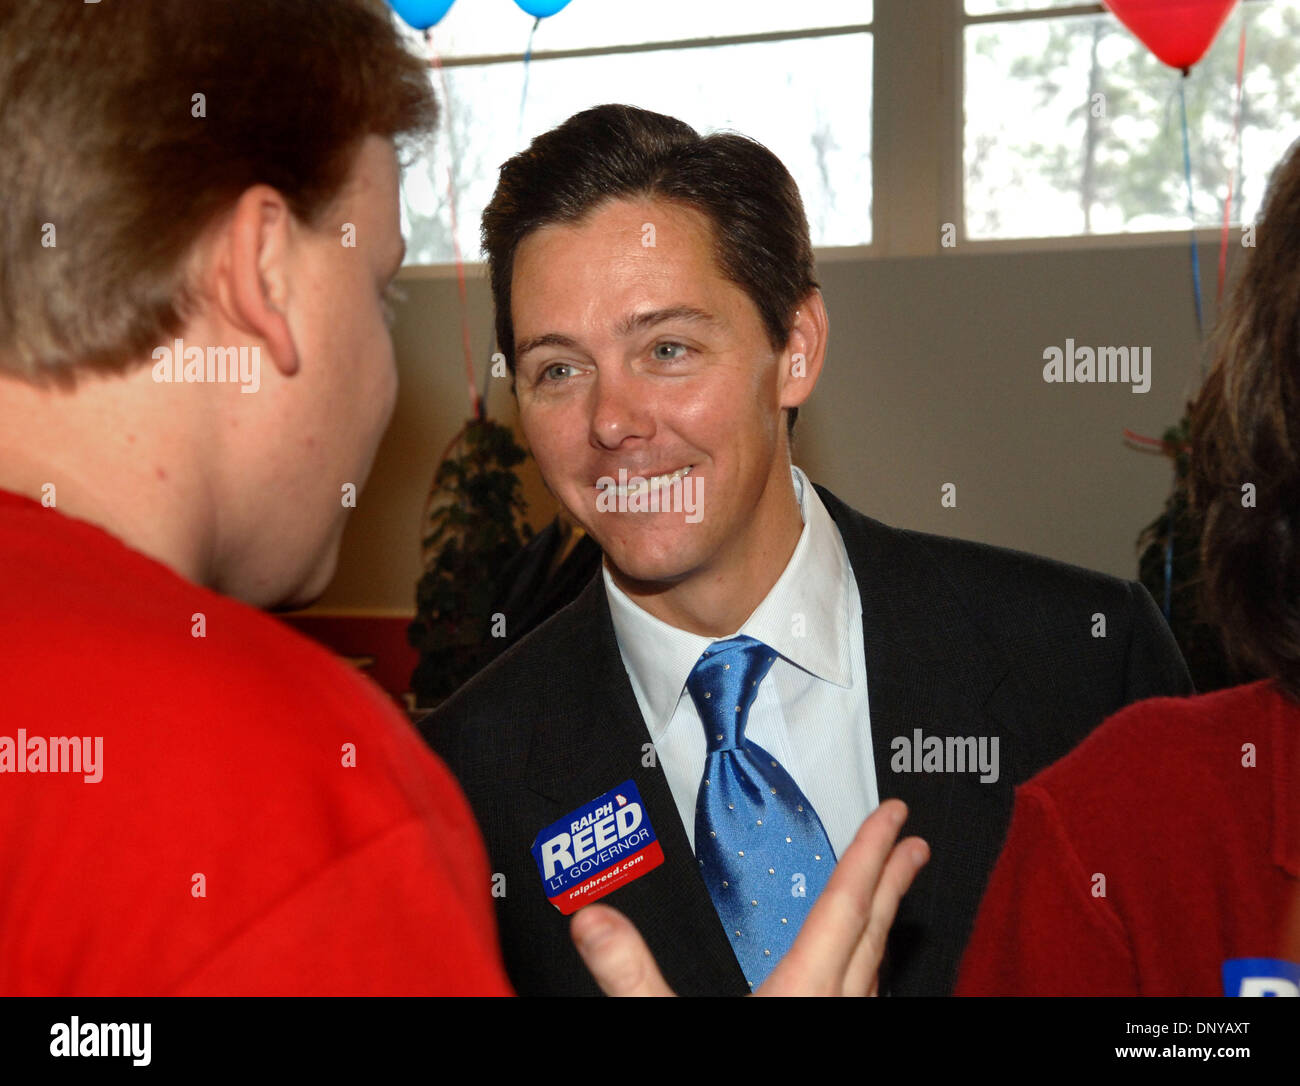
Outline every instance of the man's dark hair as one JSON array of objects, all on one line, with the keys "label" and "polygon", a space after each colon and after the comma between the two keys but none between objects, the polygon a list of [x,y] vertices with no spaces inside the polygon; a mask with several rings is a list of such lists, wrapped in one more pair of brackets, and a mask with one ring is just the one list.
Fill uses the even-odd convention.
[{"label": "man's dark hair", "polygon": [[[513,262],[518,245],[533,231],[551,224],[576,224],[606,201],[654,197],[696,209],[712,224],[714,259],[722,275],[743,290],[755,304],[774,350],[786,344],[797,307],[818,284],[814,277],[814,259],[803,205],[795,182],[779,159],[763,145],[739,134],[718,133],[703,137],[681,120],[631,106],[608,104],[582,111],[538,138],[502,166],[497,187],[482,219],[482,237],[495,305],[497,338],[511,374],[515,368],[511,297]],[[788,432],[792,433],[798,408],[788,409]]]},{"label": "man's dark hair", "polygon": [[[1257,231],[1257,246],[1247,260],[1216,333],[1215,361],[1192,411],[1191,498],[1204,520],[1202,541],[1203,593],[1209,616],[1223,632],[1225,644],[1238,660],[1276,681],[1294,700],[1300,700],[1300,142],[1296,143],[1274,173]],[[1244,503],[1244,484],[1254,485],[1254,507]]]}]

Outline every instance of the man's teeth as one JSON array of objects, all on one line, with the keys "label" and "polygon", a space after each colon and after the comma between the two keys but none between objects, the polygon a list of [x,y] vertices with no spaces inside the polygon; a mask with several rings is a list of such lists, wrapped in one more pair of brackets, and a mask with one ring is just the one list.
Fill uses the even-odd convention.
[{"label": "man's teeth", "polygon": [[630,477],[626,487],[616,487],[616,492],[630,495],[638,493],[646,489],[657,489],[689,474],[693,466],[686,466],[671,473],[652,477],[648,479],[636,476]]}]

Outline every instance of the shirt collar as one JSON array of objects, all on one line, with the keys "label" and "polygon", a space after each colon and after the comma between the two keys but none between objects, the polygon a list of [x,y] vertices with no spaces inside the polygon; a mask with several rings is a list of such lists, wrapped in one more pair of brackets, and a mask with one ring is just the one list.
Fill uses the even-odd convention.
[{"label": "shirt collar", "polygon": [[850,622],[861,618],[860,604],[852,614],[856,588],[846,549],[830,515],[805,474],[799,468],[791,468],[805,526],[795,550],[781,577],[739,631],[772,646],[786,660],[815,676],[846,689],[852,685]]},{"label": "shirt collar", "polygon": [[[852,685],[850,622],[861,619],[855,583],[845,547],[829,514],[802,469],[792,466],[792,480],[805,528],[781,577],[736,634],[745,634],[768,644],[789,662],[815,676],[846,689]],[[602,574],[619,648],[639,703],[649,708],[648,728],[656,740],[671,722],[688,676],[706,647],[716,640],[673,627],[646,612],[619,589],[602,563]]]}]

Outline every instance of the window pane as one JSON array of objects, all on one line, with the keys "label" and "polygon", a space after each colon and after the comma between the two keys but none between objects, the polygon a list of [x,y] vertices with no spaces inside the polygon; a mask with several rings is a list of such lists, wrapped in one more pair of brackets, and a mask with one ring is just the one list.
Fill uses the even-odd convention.
[{"label": "window pane", "polygon": [[[1178,93],[1180,75],[1162,64],[1109,14],[971,26],[965,30],[965,198],[967,235],[973,238],[1050,236],[1185,229],[1188,224]],[[1300,130],[1300,0],[1279,0],[1270,4],[1241,5],[1186,81],[1196,225],[1221,224],[1234,151],[1232,143],[1237,47],[1242,17],[1247,21],[1247,45],[1241,139],[1233,221],[1250,222],[1257,216],[1268,174]]]},{"label": "window pane", "polygon": [[[568,7],[541,22],[532,44],[535,50],[559,50],[734,35],[868,24],[873,16],[872,0],[800,0],[796,3],[755,2],[751,0],[659,0],[652,3],[633,3],[628,0],[570,0]],[[433,31],[434,46],[442,57],[524,53],[534,20],[511,0],[458,0]]]},{"label": "window pane", "polygon": [[435,263],[453,260],[448,205],[448,119],[454,133],[458,234],[464,260],[480,260],[478,222],[495,186],[500,165],[533,138],[583,109],[605,102],[623,102],[678,117],[702,132],[728,128],[763,142],[785,163],[801,189],[815,246],[868,244],[871,238],[871,34],[860,33],[829,37],[532,62],[524,123],[519,125],[523,77],[522,63],[445,68],[450,101],[430,159],[413,165],[404,177],[404,225],[408,240],[408,263]]}]

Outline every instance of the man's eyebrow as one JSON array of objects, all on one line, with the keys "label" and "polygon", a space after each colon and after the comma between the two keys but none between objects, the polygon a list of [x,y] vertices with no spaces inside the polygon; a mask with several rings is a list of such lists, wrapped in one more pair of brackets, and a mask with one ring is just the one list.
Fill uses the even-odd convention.
[{"label": "man's eyebrow", "polygon": [[616,327],[615,332],[619,337],[624,337],[661,323],[677,320],[688,322],[715,324],[720,323],[717,317],[696,307],[682,304],[632,315],[623,319]]},{"label": "man's eyebrow", "polygon": [[[674,320],[713,324],[721,323],[718,318],[704,310],[684,304],[634,314],[622,319],[614,329],[616,336],[623,338],[661,323]],[[515,352],[516,359],[521,359],[531,351],[543,347],[551,346],[566,349],[578,349],[579,345],[574,339],[561,333],[551,332],[530,338],[517,344]]]},{"label": "man's eyebrow", "polygon": [[539,348],[551,346],[566,349],[578,349],[578,344],[572,338],[556,332],[552,332],[533,337],[516,345],[515,354],[517,360],[521,359],[530,352]]}]

